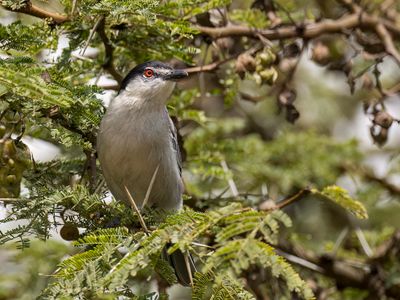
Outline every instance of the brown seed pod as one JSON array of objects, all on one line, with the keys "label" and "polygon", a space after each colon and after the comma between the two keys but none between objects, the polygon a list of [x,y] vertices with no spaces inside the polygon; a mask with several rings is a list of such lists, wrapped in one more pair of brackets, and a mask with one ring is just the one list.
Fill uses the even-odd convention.
[{"label": "brown seed pod", "polygon": [[296,66],[297,64],[298,58],[294,57],[295,58],[284,58],[280,60],[279,67],[281,71],[285,73],[288,72],[292,71]]},{"label": "brown seed pod", "polygon": [[226,50],[230,51],[235,45],[235,42],[233,38],[229,37],[224,37],[216,40],[215,43],[218,47],[219,48],[218,51],[222,50]]},{"label": "brown seed pod", "polygon": [[60,231],[60,236],[65,240],[70,241],[77,240],[79,237],[79,231],[76,225],[72,223],[68,222],[63,225]]},{"label": "brown seed pod", "polygon": [[370,127],[370,133],[373,140],[375,144],[379,145],[377,146],[382,146],[387,142],[388,136],[388,129],[374,125]]},{"label": "brown seed pod", "polygon": [[241,56],[240,54],[235,63],[235,72],[243,79],[245,73],[248,72],[254,72],[256,67],[256,62],[254,58],[254,57],[249,54],[245,53],[241,54]]},{"label": "brown seed pod", "polygon": [[324,66],[331,62],[332,58],[328,46],[319,41],[317,42],[316,42],[312,49],[311,59],[318,64]]},{"label": "brown seed pod", "polygon": [[390,128],[393,122],[393,118],[388,112],[384,111],[380,111],[375,114],[373,121],[374,124],[378,125],[383,128],[388,129]]}]

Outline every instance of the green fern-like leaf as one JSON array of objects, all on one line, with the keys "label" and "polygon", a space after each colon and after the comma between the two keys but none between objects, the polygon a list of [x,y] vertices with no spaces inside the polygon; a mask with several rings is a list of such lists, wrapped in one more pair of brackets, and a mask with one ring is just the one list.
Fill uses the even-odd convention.
[{"label": "green fern-like leaf", "polygon": [[353,199],[346,190],[338,186],[332,185],[334,186],[329,186],[320,191],[316,190],[317,189],[312,189],[312,193],[316,195],[321,196],[326,199],[330,200],[339,205],[360,219],[364,219],[368,218],[368,214],[363,204],[357,200]]},{"label": "green fern-like leaf", "polygon": [[263,242],[250,238],[246,238],[244,239],[237,239],[223,244],[208,260],[204,268],[205,273],[214,269],[225,270],[232,270],[235,274],[240,275],[243,271],[247,269],[252,265],[258,265],[270,269],[273,276],[284,279],[287,285],[289,290],[297,293],[306,299],[313,299],[313,294],[311,290],[299,276],[285,259],[275,253],[274,248]]},{"label": "green fern-like leaf", "polygon": [[159,258],[156,262],[155,267],[154,267],[157,273],[163,277],[167,282],[167,283],[171,285],[177,283],[177,278],[173,269],[165,259]]},{"label": "green fern-like leaf", "polygon": [[10,91],[15,94],[42,102],[48,105],[58,105],[62,107],[70,107],[73,102],[71,95],[65,90],[57,88],[51,85],[46,84],[40,76],[35,76],[31,73],[29,74],[19,71],[19,72],[0,66],[0,84],[7,88]]},{"label": "green fern-like leaf", "polygon": [[76,246],[93,245],[111,244],[118,245],[124,240],[129,238],[129,233],[127,228],[123,227],[117,227],[119,228],[114,228],[100,229],[89,234],[81,238],[73,244]]},{"label": "green fern-like leaf", "polygon": [[272,243],[276,242],[276,240],[279,228],[279,220],[287,227],[291,226],[291,222],[288,216],[281,211],[266,212],[262,212],[250,210],[239,214],[231,215],[223,219],[226,226],[219,231],[216,236],[216,241],[220,243],[228,240],[236,236],[238,236],[248,232],[253,236],[259,231],[263,233],[264,237],[268,242]]},{"label": "green fern-like leaf", "polygon": [[212,290],[212,295],[210,299],[221,300],[229,299],[236,300],[255,300],[256,298],[242,287],[244,286],[228,273],[223,273],[216,276],[214,284]]},{"label": "green fern-like leaf", "polygon": [[212,291],[211,287],[214,280],[215,275],[211,272],[207,272],[201,273],[202,272],[197,272],[194,277],[194,286],[192,292],[192,299],[195,300],[200,300],[209,299],[211,295]]}]

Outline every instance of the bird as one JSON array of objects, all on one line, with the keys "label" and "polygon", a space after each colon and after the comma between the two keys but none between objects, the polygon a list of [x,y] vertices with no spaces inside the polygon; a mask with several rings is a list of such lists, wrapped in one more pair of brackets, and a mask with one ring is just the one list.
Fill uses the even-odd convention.
[{"label": "bird", "polygon": [[[177,131],[168,113],[166,105],[175,87],[176,82],[187,77],[189,73],[180,69],[174,69],[169,65],[159,61],[148,61],[134,67],[122,80],[118,94],[111,101],[101,121],[97,139],[97,149],[98,157],[107,186],[115,198],[131,206],[130,195],[138,207],[155,207],[172,213],[179,211],[182,207],[182,196],[184,188],[182,178],[182,162],[177,137]],[[192,275],[195,270],[195,266],[191,257],[187,258],[178,250],[169,255],[165,248],[161,256],[167,260],[174,269],[179,283],[185,286],[190,286],[192,282]]]}]

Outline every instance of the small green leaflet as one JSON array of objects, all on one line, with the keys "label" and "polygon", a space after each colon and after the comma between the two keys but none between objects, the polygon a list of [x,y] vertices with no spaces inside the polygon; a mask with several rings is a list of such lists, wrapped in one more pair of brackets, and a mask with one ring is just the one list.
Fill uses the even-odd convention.
[{"label": "small green leaflet", "polygon": [[320,191],[316,189],[311,189],[312,194],[328,199],[334,202],[347,210],[358,218],[361,219],[368,219],[368,214],[366,209],[362,203],[352,198],[345,189],[335,185],[331,185],[333,186],[328,186],[324,188]]}]

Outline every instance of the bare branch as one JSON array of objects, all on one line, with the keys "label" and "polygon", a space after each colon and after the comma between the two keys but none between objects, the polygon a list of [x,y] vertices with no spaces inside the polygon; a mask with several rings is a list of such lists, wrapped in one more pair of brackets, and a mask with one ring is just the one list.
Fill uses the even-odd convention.
[{"label": "bare branch", "polygon": [[25,6],[17,9],[11,9],[10,7],[2,6],[6,9],[15,12],[23,13],[29,15],[40,18],[45,19],[52,19],[52,21],[56,24],[60,24],[69,21],[69,17],[65,15],[63,15],[56,13],[47,11],[34,5],[29,1],[28,1]]},{"label": "bare branch", "polygon": [[103,64],[103,68],[112,75],[114,79],[118,82],[119,86],[121,83],[123,78],[121,74],[117,71],[114,65],[113,56],[114,48],[111,43],[111,42],[106,34],[105,29],[105,17],[103,17],[100,21],[99,25],[98,25],[96,30],[100,37],[104,45],[105,51],[105,63]]},{"label": "bare branch", "polygon": [[318,22],[305,24],[301,27],[292,25],[280,27],[275,29],[259,29],[237,25],[231,25],[224,27],[217,27],[219,28],[199,26],[196,27],[201,33],[206,34],[214,38],[220,38],[230,36],[247,36],[256,38],[259,34],[270,40],[280,40],[299,37],[308,38],[306,39],[314,38],[327,33],[339,33],[349,29],[352,29],[360,27],[375,30],[375,28],[378,24],[382,24],[389,31],[396,36],[400,36],[400,29],[393,23],[389,21],[381,19],[377,17],[366,14],[354,14],[346,15],[336,20],[328,19]]},{"label": "bare branch", "polygon": [[282,208],[291,204],[301,199],[310,193],[310,190],[308,189],[302,189],[294,195],[287,198],[277,203],[276,209],[282,209]]},{"label": "bare branch", "polygon": [[400,54],[397,50],[395,46],[391,35],[386,28],[382,23],[378,23],[375,28],[375,30],[385,47],[386,52],[393,57],[399,66],[400,66]]},{"label": "bare branch", "polygon": [[[240,194],[239,193],[236,185],[233,179],[228,177],[228,183],[231,190],[233,196],[236,197]],[[224,172],[228,175],[230,171],[230,170],[225,160],[223,160],[221,161],[221,165],[222,167]]]},{"label": "bare branch", "polygon": [[391,195],[396,197],[400,196],[400,187],[390,182],[385,178],[376,176],[374,172],[370,169],[365,167],[362,168],[356,167],[349,165],[343,165],[343,170],[347,172],[359,175],[360,177],[368,182],[377,184],[388,191]]},{"label": "bare branch", "polygon": [[190,74],[192,74],[202,72],[211,72],[215,70],[221,65],[227,62],[236,58],[236,55],[235,57],[231,57],[223,60],[214,62],[206,65],[199,66],[187,68],[184,70]]}]

